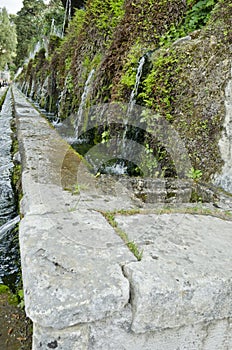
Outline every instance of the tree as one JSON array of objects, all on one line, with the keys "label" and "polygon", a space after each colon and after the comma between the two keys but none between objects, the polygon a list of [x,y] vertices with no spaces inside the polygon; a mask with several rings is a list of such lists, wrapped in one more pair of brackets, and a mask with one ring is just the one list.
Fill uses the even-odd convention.
[{"label": "tree", "polygon": [[63,28],[64,17],[65,13],[64,9],[60,0],[50,0],[49,4],[48,4],[46,9],[43,14],[43,20],[44,26],[43,31],[43,35],[47,36],[52,35],[56,35],[61,36]]},{"label": "tree", "polygon": [[15,25],[11,22],[7,12],[6,8],[0,8],[0,24],[1,28],[0,33],[0,69],[3,70],[8,63],[8,66],[11,62],[16,53],[16,49],[17,39]]},{"label": "tree", "polygon": [[42,14],[46,7],[43,0],[23,0],[23,6],[21,10],[17,14],[15,18],[16,29],[18,41],[17,50],[17,56],[15,62],[16,66],[18,67],[22,65],[32,49],[35,43],[38,42],[42,35],[43,27],[43,18]]}]

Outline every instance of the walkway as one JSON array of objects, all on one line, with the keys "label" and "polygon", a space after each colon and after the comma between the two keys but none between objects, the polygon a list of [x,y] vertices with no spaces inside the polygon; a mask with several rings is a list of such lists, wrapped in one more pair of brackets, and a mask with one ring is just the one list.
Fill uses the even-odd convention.
[{"label": "walkway", "polygon": [[212,204],[167,208],[163,206],[147,206],[127,190],[120,181],[103,182],[89,173],[85,163],[69,146],[17,89],[13,88],[19,146],[22,162],[23,199],[21,205],[20,241],[26,311],[34,324],[33,350],[42,349],[85,350],[166,350],[183,349],[224,350],[232,348],[231,316],[232,310],[232,256],[232,226],[230,201],[222,203],[226,210],[216,210]]}]

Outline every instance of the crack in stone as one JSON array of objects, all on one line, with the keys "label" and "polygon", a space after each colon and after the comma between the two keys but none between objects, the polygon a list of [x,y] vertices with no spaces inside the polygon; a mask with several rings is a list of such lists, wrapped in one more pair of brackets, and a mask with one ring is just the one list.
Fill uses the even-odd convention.
[{"label": "crack in stone", "polygon": [[61,264],[59,262],[55,261],[55,257],[54,260],[49,258],[46,254],[46,252],[45,250],[41,248],[35,254],[35,256],[39,257],[44,260],[45,260],[51,264],[54,265],[57,272],[65,272],[70,274],[75,274],[78,272],[71,268],[70,269],[65,267]]},{"label": "crack in stone", "polygon": [[128,280],[129,286],[129,295],[128,302],[125,306],[129,304],[130,305],[132,305],[132,288],[131,283],[129,279],[124,270],[125,266],[126,265],[122,265],[121,268],[123,276]]}]

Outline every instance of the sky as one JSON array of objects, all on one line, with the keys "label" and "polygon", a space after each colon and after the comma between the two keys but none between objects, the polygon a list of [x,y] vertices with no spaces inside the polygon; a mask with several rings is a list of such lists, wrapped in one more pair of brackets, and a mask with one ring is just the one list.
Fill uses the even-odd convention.
[{"label": "sky", "polygon": [[6,7],[8,13],[11,14],[15,14],[21,9],[22,5],[22,0],[0,0],[0,6],[1,8]]},{"label": "sky", "polygon": [[[0,0],[0,6],[1,8],[6,7],[8,13],[11,14],[16,14],[22,7],[22,0]],[[46,3],[49,1],[43,1]]]}]

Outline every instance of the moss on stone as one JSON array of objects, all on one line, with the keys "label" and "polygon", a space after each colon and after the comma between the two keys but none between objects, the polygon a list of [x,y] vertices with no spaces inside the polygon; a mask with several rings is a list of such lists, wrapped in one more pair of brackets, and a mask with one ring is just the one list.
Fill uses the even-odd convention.
[{"label": "moss on stone", "polygon": [[227,35],[224,34],[229,32],[230,23],[222,17],[218,23],[215,19],[225,6],[232,15],[231,7],[221,1],[219,6],[215,9],[212,19],[206,27],[199,32],[190,33],[192,39],[175,44],[165,49],[161,49],[155,52],[152,58],[153,63],[153,67],[150,73],[143,82],[143,90],[139,96],[139,101],[143,101],[150,107],[166,117],[173,125],[183,139],[188,150],[193,167],[202,171],[204,180],[209,180],[214,173],[220,170],[222,163],[218,145],[225,113],[224,98],[224,92],[226,83],[230,77],[230,69],[231,63],[229,57],[231,53],[229,48]]},{"label": "moss on stone", "polygon": [[[52,37],[47,58],[42,51],[29,63],[19,79],[24,83],[28,94],[33,89],[37,91],[35,97],[39,94],[39,90],[48,77],[48,95],[39,99],[43,107],[56,112],[59,104],[59,113],[62,120],[78,109],[86,80],[91,69],[96,69],[89,97],[88,104],[116,101],[128,102],[135,79],[139,58],[146,53],[150,54],[147,66],[143,73],[137,97],[137,103],[148,107],[165,117],[179,133],[187,148],[193,167],[202,171],[204,180],[210,180],[211,176],[220,170],[222,163],[218,146],[225,114],[224,99],[225,86],[230,76],[230,64],[232,35],[231,28],[232,5],[224,0],[207,0],[203,1],[191,0],[186,2],[174,0],[170,1],[130,0],[113,2],[109,0],[103,3],[98,0],[92,0],[86,4],[86,10],[78,10],[68,28],[64,40]],[[180,35],[189,35],[189,37],[173,43]]]}]

